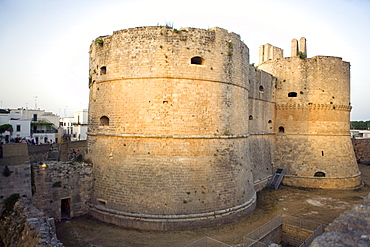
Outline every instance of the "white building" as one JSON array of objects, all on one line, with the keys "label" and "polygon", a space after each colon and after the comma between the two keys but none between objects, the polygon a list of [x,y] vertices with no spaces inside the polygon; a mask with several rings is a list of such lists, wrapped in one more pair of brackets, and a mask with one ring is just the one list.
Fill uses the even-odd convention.
[{"label": "white building", "polygon": [[15,139],[32,139],[30,133],[31,135],[31,120],[29,120],[18,118],[10,118],[9,122],[12,126],[13,130],[10,136],[10,138]]},{"label": "white building", "polygon": [[9,113],[0,113],[0,125],[5,124],[11,124],[14,131],[7,131],[3,133],[1,138],[3,142],[9,142],[14,140],[16,141],[24,139],[28,140],[32,140],[36,143],[41,143],[58,142],[57,132],[58,133],[57,127],[59,123],[59,119],[60,117],[50,112],[45,112],[45,110],[36,110],[25,108],[20,108],[16,109],[11,109],[7,111]]},{"label": "white building", "polygon": [[31,120],[24,119],[21,114],[15,113],[1,113],[0,116],[0,125],[10,124],[12,126],[12,130],[6,131],[5,132],[1,134],[0,139],[1,142],[9,142],[12,140],[17,141],[17,142],[23,139],[30,139],[30,126]]},{"label": "white building", "polygon": [[60,121],[60,126],[62,129],[62,137],[64,141],[70,141],[73,134],[73,127],[74,117],[62,117]]},{"label": "white building", "polygon": [[73,117],[67,117],[61,118],[61,121],[60,125],[63,129],[63,133],[62,135],[64,140],[67,141],[87,140],[88,120],[88,113],[87,109],[85,109],[81,111],[75,111]]},{"label": "white building", "polygon": [[370,130],[350,130],[351,136],[353,138],[357,139],[361,139],[370,138]]}]

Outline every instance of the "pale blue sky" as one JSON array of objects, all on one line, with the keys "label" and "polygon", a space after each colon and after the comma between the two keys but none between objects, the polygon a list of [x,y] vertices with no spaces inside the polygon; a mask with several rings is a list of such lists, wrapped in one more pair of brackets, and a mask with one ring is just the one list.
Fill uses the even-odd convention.
[{"label": "pale blue sky", "polygon": [[88,52],[91,41],[99,36],[111,34],[117,30],[141,26],[150,26],[171,24],[176,28],[186,27],[207,28],[218,26],[239,34],[250,50],[251,62],[258,63],[258,49],[260,45],[268,43],[284,49],[284,56],[290,56],[290,41],[294,38],[306,37],[309,57],[317,55],[338,56],[351,63],[351,100],[353,108],[351,116],[351,120],[370,120],[370,83],[368,79],[370,52],[370,0],[364,0],[230,0],[226,1],[206,0],[171,1],[165,0],[38,0],[0,0],[0,107],[5,108],[27,107],[34,108],[37,102],[37,107],[63,116],[88,107]]}]

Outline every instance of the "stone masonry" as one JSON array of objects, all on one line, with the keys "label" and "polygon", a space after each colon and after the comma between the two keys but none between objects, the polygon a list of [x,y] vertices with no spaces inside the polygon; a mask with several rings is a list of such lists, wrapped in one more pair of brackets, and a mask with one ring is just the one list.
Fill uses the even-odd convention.
[{"label": "stone masonry", "polygon": [[[275,86],[276,110],[275,130],[276,134],[276,149],[273,166],[287,169],[283,183],[292,186],[335,189],[355,188],[361,185],[361,176],[358,168],[349,133],[350,115],[350,79],[349,64],[338,57],[318,56],[310,58],[305,58],[306,45],[304,38],[299,41],[303,47],[300,51],[301,58],[295,48],[292,57],[283,58],[279,55],[262,61],[259,68],[273,74],[277,79]],[[298,46],[297,41],[293,40],[294,46]]]},{"label": "stone masonry", "polygon": [[[111,36],[101,37],[95,40],[91,46],[90,54],[90,72],[89,139],[89,153],[94,164],[94,173],[95,179],[91,211],[94,216],[105,221],[137,228],[164,230],[202,226],[208,222],[218,223],[234,220],[252,211],[255,205],[256,197],[248,154],[249,142],[248,120],[249,64],[249,51],[238,35],[219,28],[207,30],[189,28],[178,30],[165,27],[144,27],[117,31]],[[265,143],[261,139],[260,146]]]},{"label": "stone masonry", "polygon": [[256,190],[263,188],[273,172],[274,168],[286,168],[287,176],[283,182],[289,185],[307,187],[344,189],[360,187],[361,179],[351,144],[349,132],[349,64],[340,58],[322,56],[307,58],[306,38],[292,41],[292,57],[284,58],[282,49],[266,44],[260,48],[260,64],[258,69],[249,64],[249,49],[236,34],[220,28],[203,29],[189,28],[176,29],[162,26],[133,28],[117,31],[112,35],[99,37],[90,45],[90,87],[88,152],[94,165],[94,186],[91,209],[92,215],[101,220],[132,228],[160,230],[183,229],[233,221],[251,212],[255,206]]},{"label": "stone masonry", "polygon": [[352,139],[352,141],[356,157],[357,162],[370,165],[370,139]]}]

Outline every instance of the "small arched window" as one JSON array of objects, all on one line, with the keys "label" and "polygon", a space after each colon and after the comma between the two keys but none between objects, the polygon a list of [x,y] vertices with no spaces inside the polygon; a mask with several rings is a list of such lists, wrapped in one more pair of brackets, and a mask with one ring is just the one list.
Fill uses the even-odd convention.
[{"label": "small arched window", "polygon": [[327,175],[323,172],[319,171],[315,173],[314,176],[315,177],[324,177]]},{"label": "small arched window", "polygon": [[260,92],[263,92],[264,90],[263,86],[260,86],[259,89]]},{"label": "small arched window", "polygon": [[285,131],[284,127],[282,126],[280,126],[279,129],[279,133],[284,133]]},{"label": "small arched window", "polygon": [[288,97],[297,97],[297,92],[289,92],[288,95]]},{"label": "small arched window", "polygon": [[272,120],[268,120],[268,123],[271,124],[272,122]]},{"label": "small arched window", "polygon": [[106,73],[106,66],[104,66],[100,68],[100,75],[105,75]]},{"label": "small arched window", "polygon": [[249,115],[249,120],[253,120],[253,116],[251,115]]},{"label": "small arched window", "polygon": [[203,65],[204,64],[204,60],[203,58],[199,56],[194,56],[196,57],[192,57],[191,60],[191,64],[199,65]]},{"label": "small arched window", "polygon": [[100,119],[100,125],[103,126],[109,126],[109,118],[105,116],[102,116]]}]

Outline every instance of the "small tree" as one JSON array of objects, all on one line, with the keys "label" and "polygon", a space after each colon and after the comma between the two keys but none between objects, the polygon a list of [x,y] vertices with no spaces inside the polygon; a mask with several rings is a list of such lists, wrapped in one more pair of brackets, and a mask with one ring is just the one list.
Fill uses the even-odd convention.
[{"label": "small tree", "polygon": [[306,59],[307,58],[307,54],[301,51],[299,53],[299,57],[302,59]]},{"label": "small tree", "polygon": [[5,133],[3,132],[8,131],[12,132],[13,130],[12,125],[10,124],[2,124],[4,125],[0,125],[0,134]]}]

